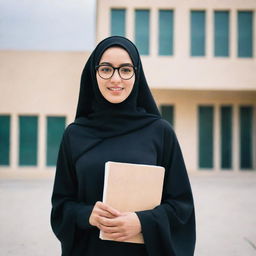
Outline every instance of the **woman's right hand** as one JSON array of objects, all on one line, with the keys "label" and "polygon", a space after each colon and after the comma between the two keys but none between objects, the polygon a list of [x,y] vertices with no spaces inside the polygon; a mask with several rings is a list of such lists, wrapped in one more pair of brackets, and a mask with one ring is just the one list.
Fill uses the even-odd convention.
[{"label": "woman's right hand", "polygon": [[100,227],[100,218],[103,217],[108,218],[112,218],[120,216],[121,214],[120,212],[113,208],[108,205],[107,205],[100,201],[96,202],[93,209],[89,219],[89,223],[93,226]]}]

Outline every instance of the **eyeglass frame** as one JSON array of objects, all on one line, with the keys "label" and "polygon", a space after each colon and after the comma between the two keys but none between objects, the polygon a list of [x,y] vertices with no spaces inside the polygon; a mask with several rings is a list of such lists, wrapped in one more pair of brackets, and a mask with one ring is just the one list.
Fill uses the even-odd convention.
[{"label": "eyeglass frame", "polygon": [[[97,65],[96,64],[95,69],[98,73],[101,78],[105,80],[111,79],[113,76],[116,70],[118,71],[118,74],[121,79],[126,80],[130,80],[135,74],[136,69],[137,71],[137,67],[132,65],[127,65],[127,64],[119,66],[120,67],[113,67],[112,65],[108,64],[99,64],[101,65]],[[105,78],[101,77],[98,70],[100,66],[107,66],[113,68],[113,72],[111,76],[109,78]],[[126,79],[122,78],[122,77],[119,72],[120,68],[125,67],[127,67],[125,66],[132,67],[134,71],[134,73],[130,78]]]}]

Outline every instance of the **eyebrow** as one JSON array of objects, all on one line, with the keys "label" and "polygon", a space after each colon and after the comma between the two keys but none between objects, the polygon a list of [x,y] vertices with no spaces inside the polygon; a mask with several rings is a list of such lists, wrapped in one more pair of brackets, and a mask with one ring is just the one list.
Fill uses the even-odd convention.
[{"label": "eyebrow", "polygon": [[[114,67],[115,66],[111,63],[107,62],[101,62],[100,65],[109,65]],[[124,66],[134,66],[130,63],[123,63],[119,65],[119,67]]]}]

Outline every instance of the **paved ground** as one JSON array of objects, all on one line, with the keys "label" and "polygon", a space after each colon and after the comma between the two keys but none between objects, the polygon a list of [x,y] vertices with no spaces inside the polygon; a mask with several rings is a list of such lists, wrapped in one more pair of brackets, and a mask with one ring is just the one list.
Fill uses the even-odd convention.
[{"label": "paved ground", "polygon": [[[190,175],[191,182],[194,194],[197,219],[197,244],[195,256],[256,256],[256,172],[252,173],[226,173],[212,174],[207,173]],[[5,256],[9,255],[16,256],[56,256],[60,255],[59,243],[52,233],[49,223],[50,203],[50,199],[52,187],[53,179],[22,179],[18,180],[8,179],[0,177],[0,202],[1,206],[0,211],[0,255]]]}]

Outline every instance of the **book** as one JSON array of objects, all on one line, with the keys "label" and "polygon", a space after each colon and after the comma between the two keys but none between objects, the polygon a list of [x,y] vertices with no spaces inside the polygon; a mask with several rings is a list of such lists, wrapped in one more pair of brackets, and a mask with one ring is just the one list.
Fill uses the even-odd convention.
[{"label": "book", "polygon": [[[109,161],[105,163],[105,175],[104,179],[103,202],[107,204],[121,212],[133,212],[153,209],[155,207],[161,203],[164,175],[165,170],[164,167],[152,165],[136,164],[116,162]],[[142,234],[141,233],[124,242],[139,243],[144,243]],[[103,240],[111,240],[105,232],[100,231],[100,238]]]}]

